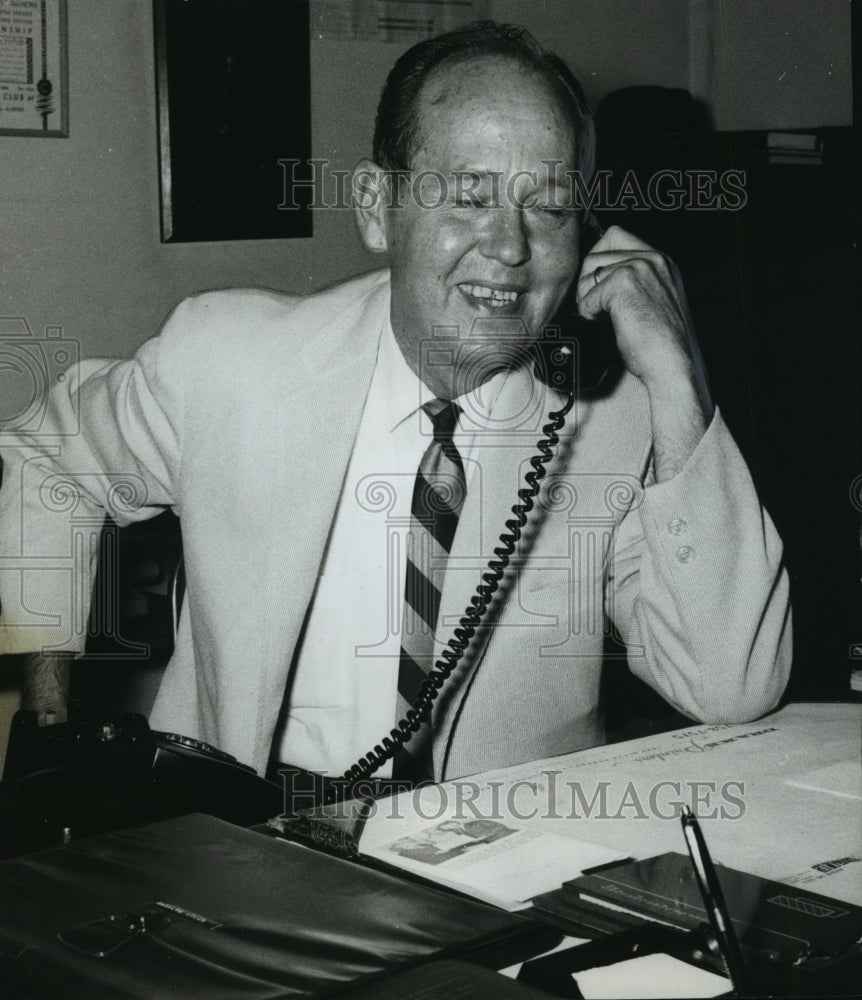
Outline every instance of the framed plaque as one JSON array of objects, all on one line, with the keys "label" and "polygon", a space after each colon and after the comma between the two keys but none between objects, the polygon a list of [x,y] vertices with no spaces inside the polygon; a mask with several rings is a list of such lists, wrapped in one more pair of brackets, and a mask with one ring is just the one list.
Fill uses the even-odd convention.
[{"label": "framed plaque", "polygon": [[0,135],[68,137],[68,90],[66,0],[0,0]]},{"label": "framed plaque", "polygon": [[311,156],[309,0],[154,0],[158,102],[162,242],[179,242],[310,237],[312,221],[307,191],[285,208],[285,171],[281,160],[307,164]]}]

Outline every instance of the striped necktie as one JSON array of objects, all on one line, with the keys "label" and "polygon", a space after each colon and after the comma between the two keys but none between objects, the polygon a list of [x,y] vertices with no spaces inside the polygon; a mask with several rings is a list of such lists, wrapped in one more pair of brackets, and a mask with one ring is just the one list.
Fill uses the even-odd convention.
[{"label": "striped necktie", "polygon": [[[402,617],[396,720],[403,718],[433,665],[434,638],[446,565],[466,493],[464,467],[452,437],[461,410],[455,403],[434,399],[424,405],[423,409],[433,424],[433,440],[422,457],[414,484],[409,531],[406,544],[407,554],[404,601]],[[393,777],[420,779],[433,777],[430,724],[426,721],[408,743],[399,748],[393,759]]]}]

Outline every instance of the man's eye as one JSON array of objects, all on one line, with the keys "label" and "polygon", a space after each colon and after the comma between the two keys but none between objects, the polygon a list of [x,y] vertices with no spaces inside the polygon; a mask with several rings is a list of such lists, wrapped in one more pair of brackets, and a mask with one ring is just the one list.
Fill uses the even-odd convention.
[{"label": "man's eye", "polygon": [[553,204],[547,204],[545,205],[537,205],[533,210],[533,214],[539,223],[547,228],[557,228],[563,226],[571,219],[575,217],[576,213],[574,210]]},{"label": "man's eye", "polygon": [[490,201],[485,199],[477,198],[463,197],[454,199],[453,203],[455,208],[465,208],[482,209],[490,207]]}]

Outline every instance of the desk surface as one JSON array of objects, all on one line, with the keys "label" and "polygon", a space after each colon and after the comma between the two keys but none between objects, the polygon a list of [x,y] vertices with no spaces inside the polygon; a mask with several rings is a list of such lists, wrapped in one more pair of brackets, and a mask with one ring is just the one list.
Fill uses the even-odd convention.
[{"label": "desk surface", "polygon": [[[860,765],[860,704],[794,704],[753,723],[737,725],[701,725],[467,778],[420,790],[412,799],[400,797],[400,810],[409,814],[398,830],[407,834],[414,808],[443,820],[442,804],[466,818],[496,819],[517,827],[591,841],[643,859],[668,850],[686,851],[678,817],[678,802],[689,803],[699,818],[715,861],[770,878],[802,885],[810,890],[862,905],[862,769]],[[392,839],[393,818],[382,808],[370,819],[362,838],[363,851]]]},{"label": "desk surface", "polygon": [[[403,927],[433,955],[441,942],[427,930],[433,914],[420,888],[321,856],[313,866],[311,852],[230,827],[207,845],[189,843],[182,819],[147,828],[135,828],[3,863],[8,885],[0,900],[8,913],[0,922],[0,947],[15,982],[64,982],[63,995],[91,996],[95,973],[138,983],[144,974],[160,980],[149,996],[200,996],[200,983],[208,979],[207,996],[216,996],[212,983],[216,959],[226,978],[225,997],[274,995],[257,987],[306,970],[305,953],[323,958],[324,971],[331,981],[330,937],[310,932],[309,908],[320,914],[322,925],[343,905],[357,912],[363,942],[372,918],[383,932]],[[809,890],[862,903],[862,797],[859,768],[861,705],[794,705],[755,723],[736,726],[703,725],[430,787],[380,806],[367,824],[362,845],[405,835],[415,820],[408,810],[421,807],[420,822],[438,822],[453,811],[468,819],[486,819],[561,837],[594,841],[640,858],[684,848],[676,804],[684,801],[695,807],[716,860],[772,878],[804,881]],[[185,916],[215,912],[215,927],[183,918],[134,939],[115,964],[80,957],[57,942],[57,928],[77,927],[107,913],[135,912],[159,899],[178,904]],[[453,917],[442,910],[437,918],[446,942],[477,931],[467,906],[457,899]],[[364,975],[385,966],[376,943],[373,949],[348,947],[347,958]],[[146,869],[141,867],[141,837],[159,840]],[[266,974],[248,976],[247,947],[266,968]],[[249,870],[249,888],[238,894],[237,865]],[[248,926],[228,918],[239,905],[249,912]],[[81,992],[70,993],[69,964],[74,962]],[[469,834],[493,841],[493,830],[487,826]],[[401,961],[401,935],[394,941],[392,962]],[[283,931],[279,936],[261,915],[268,912]],[[284,961],[287,941],[294,947],[295,962]],[[507,916],[489,914],[493,932]],[[176,984],[180,975],[189,984],[184,995]],[[421,918],[409,919],[410,901]],[[276,872],[277,863],[294,871]],[[182,854],[181,863],[164,860]]]}]

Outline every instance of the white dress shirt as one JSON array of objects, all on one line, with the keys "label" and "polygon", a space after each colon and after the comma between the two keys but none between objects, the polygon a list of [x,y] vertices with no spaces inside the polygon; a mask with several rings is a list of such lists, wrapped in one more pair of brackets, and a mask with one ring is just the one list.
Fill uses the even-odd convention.
[{"label": "white dress shirt", "polygon": [[[432,439],[432,426],[421,406],[434,395],[405,362],[388,321],[382,333],[376,365],[299,651],[289,681],[284,725],[275,736],[278,761],[329,774],[338,774],[367,752],[394,726],[406,560],[404,542],[409,525],[413,486],[419,462]],[[502,372],[476,390],[458,399],[463,411],[453,436],[463,461],[468,490],[475,461],[474,433],[491,416],[493,404],[510,373]],[[376,772],[381,778],[391,775],[391,761]]]}]

